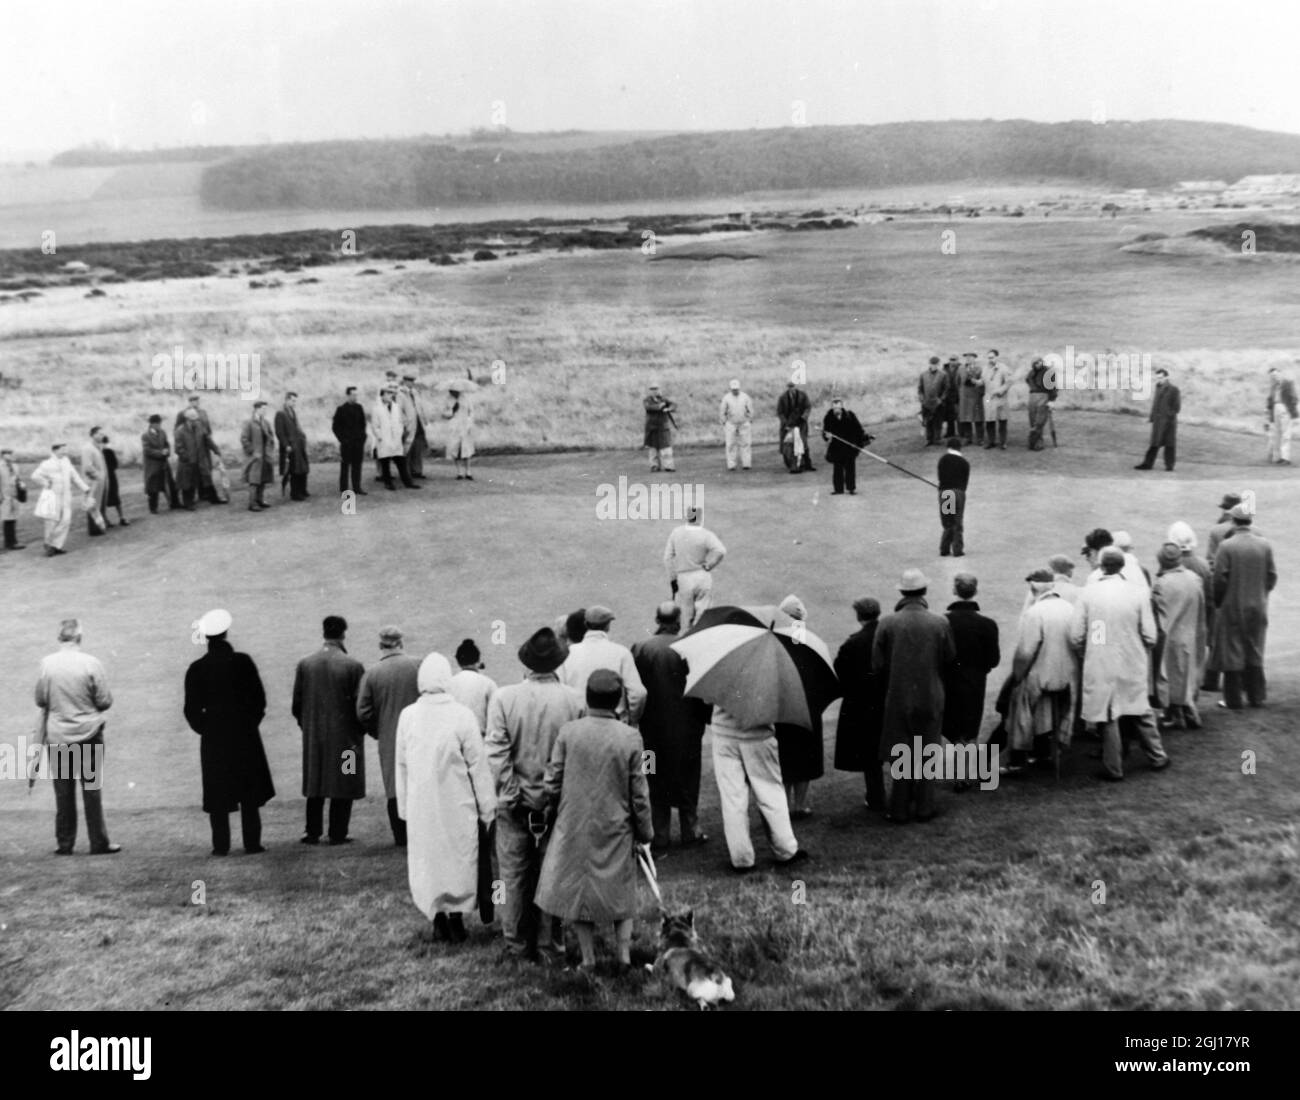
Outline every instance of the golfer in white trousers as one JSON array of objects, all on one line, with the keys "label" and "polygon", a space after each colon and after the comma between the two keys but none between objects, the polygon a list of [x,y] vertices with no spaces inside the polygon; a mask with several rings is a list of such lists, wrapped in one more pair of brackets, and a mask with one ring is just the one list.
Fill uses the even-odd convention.
[{"label": "golfer in white trousers", "polygon": [[726,549],[718,537],[701,525],[702,509],[697,506],[686,509],[687,523],[675,528],[668,538],[663,559],[676,602],[681,609],[683,628],[690,629],[698,617],[711,605],[712,572],[725,557]]},{"label": "golfer in white trousers", "polygon": [[805,855],[799,848],[791,826],[786,793],[783,783],[773,725],[744,728],[725,709],[715,706],[712,719],[712,754],[715,778],[719,791],[724,832],[732,868],[741,872],[753,869],[755,862],[755,852],[749,833],[749,797],[752,792],[768,829],[773,854],[779,864],[788,864]]}]

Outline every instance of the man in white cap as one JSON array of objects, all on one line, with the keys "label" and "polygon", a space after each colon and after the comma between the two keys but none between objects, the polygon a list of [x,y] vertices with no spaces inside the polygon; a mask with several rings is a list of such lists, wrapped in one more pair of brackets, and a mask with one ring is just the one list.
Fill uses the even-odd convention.
[{"label": "man in white cap", "polygon": [[892,785],[887,819],[898,824],[929,821],[935,814],[934,801],[935,779],[925,777],[916,747],[917,739],[923,746],[940,744],[945,706],[944,678],[957,658],[951,627],[944,617],[929,611],[925,596],[929,581],[919,569],[909,568],[903,573],[898,586],[901,597],[892,614],[882,619],[873,644],[872,673],[881,678],[884,694],[884,710],[880,752],[881,762],[891,764]]},{"label": "man in white cap", "polygon": [[230,812],[240,811],[244,852],[255,855],[265,850],[261,843],[260,807],[275,796],[274,788],[259,730],[266,708],[265,691],[256,665],[248,655],[234,651],[226,637],[233,620],[228,611],[217,608],[205,614],[196,624],[197,633],[207,641],[208,652],[188,666],[184,686],[184,712],[187,723],[200,737],[200,756],[204,812],[210,817],[214,856],[227,856],[231,845]]},{"label": "man in white cap", "polygon": [[671,532],[666,544],[663,559],[674,598],[682,611],[682,624],[684,629],[691,629],[699,616],[711,606],[712,572],[722,561],[726,554],[726,549],[716,534],[702,526],[702,508],[696,506],[686,509],[687,522]]},{"label": "man in white cap", "polygon": [[729,391],[721,398],[720,415],[724,431],[726,465],[728,470],[736,470],[738,458],[742,470],[750,470],[752,461],[752,432],[753,406],[749,395],[742,392],[739,379],[731,379]]},{"label": "man in white cap", "polygon": [[585,611],[586,632],[581,641],[569,647],[567,658],[559,671],[561,681],[576,690],[581,698],[585,698],[587,681],[591,673],[599,669],[607,669],[618,673],[624,684],[625,699],[618,709],[619,719],[635,726],[639,722],[646,700],[646,691],[631,652],[628,648],[610,639],[608,635],[609,628],[615,616],[609,608],[596,604]]},{"label": "man in white cap", "polygon": [[659,385],[653,383],[648,386],[648,392],[643,402],[646,414],[644,444],[650,451],[650,470],[671,472],[675,470],[672,448],[672,428],[676,425],[673,416],[676,406],[672,401],[661,394]]}]

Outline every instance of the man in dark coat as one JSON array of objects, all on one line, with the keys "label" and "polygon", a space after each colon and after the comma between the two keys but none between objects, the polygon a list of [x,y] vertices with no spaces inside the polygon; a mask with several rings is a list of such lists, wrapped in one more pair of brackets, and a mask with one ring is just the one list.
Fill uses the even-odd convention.
[{"label": "man in dark coat", "polygon": [[675,469],[672,447],[672,427],[675,423],[673,416],[676,406],[671,400],[662,395],[658,384],[651,384],[643,401],[646,417],[645,422],[644,445],[650,450],[650,471],[671,471]]},{"label": "man in dark coat", "polygon": [[260,807],[275,796],[273,784],[258,727],[265,713],[266,698],[257,668],[250,656],[234,651],[226,637],[232,618],[225,610],[212,610],[198,621],[197,631],[208,640],[208,653],[190,664],[185,677],[184,715],[189,726],[199,735],[204,810],[210,817],[214,856],[228,855],[231,841],[229,813],[240,810],[244,851],[249,854],[262,853]]},{"label": "man in dark coat", "polygon": [[367,424],[365,411],[357,397],[357,386],[348,386],[346,391],[344,403],[337,407],[332,422],[332,430],[339,444],[340,458],[339,493],[347,492],[350,478],[352,490],[356,495],[368,495],[360,485],[362,463],[367,435]]},{"label": "man in dark coat", "polygon": [[296,411],[297,393],[289,392],[285,396],[283,409],[275,414],[275,433],[279,445],[281,484],[287,479],[290,491],[290,499],[294,501],[304,500],[310,495],[307,489],[309,466],[306,436],[299,423]]},{"label": "man in dark coat", "polygon": [[1149,419],[1151,430],[1149,445],[1144,460],[1133,468],[1141,470],[1151,470],[1160,448],[1164,448],[1165,469],[1170,472],[1175,469],[1177,421],[1181,406],[1180,390],[1169,381],[1169,371],[1159,367],[1155,372],[1156,382]]},{"label": "man in dark coat", "polygon": [[195,414],[202,424],[205,431],[211,436],[212,426],[207,410],[201,407],[201,395],[197,393],[192,393],[187,396],[187,404],[179,410],[174,425],[174,432],[179,430],[187,417],[189,410],[193,409]]},{"label": "man in dark coat", "polygon": [[1241,708],[1243,689],[1251,707],[1262,707],[1266,701],[1266,684],[1264,670],[1264,651],[1268,620],[1268,596],[1276,585],[1277,577],[1271,544],[1252,529],[1253,513],[1243,504],[1237,504],[1230,513],[1234,526],[1232,537],[1219,544],[1213,567],[1213,594],[1216,611],[1213,643],[1210,661],[1212,669],[1223,673],[1223,698],[1218,705],[1231,709]]},{"label": "man in dark coat", "polygon": [[1035,358],[1032,363],[1030,372],[1027,380],[1029,393],[1028,398],[1029,435],[1028,444],[1029,450],[1043,450],[1045,445],[1044,434],[1051,420],[1051,403],[1055,401],[1058,393],[1054,372],[1047,366],[1042,358]]},{"label": "man in dark coat", "polygon": [[184,411],[182,424],[175,431],[175,443],[177,458],[177,485],[182,495],[183,507],[193,511],[196,494],[214,504],[226,503],[217,498],[212,477],[213,455],[220,461],[221,453],[199,415],[196,406],[192,405]]},{"label": "man in dark coat", "polygon": [[777,411],[779,419],[781,438],[784,442],[788,432],[797,431],[801,440],[802,454],[801,460],[795,460],[793,449],[787,451],[783,448],[787,466],[791,473],[815,469],[811,463],[808,447],[808,423],[811,406],[808,396],[792,380],[787,383],[787,388],[778,400]]},{"label": "man in dark coat", "polygon": [[929,611],[925,598],[928,581],[919,569],[907,569],[899,582],[900,599],[893,614],[881,620],[873,643],[872,670],[880,678],[884,702],[880,757],[882,763],[891,763],[892,789],[890,793],[888,819],[896,823],[906,823],[914,816],[920,823],[934,817],[934,779],[924,778],[918,746],[940,744],[945,706],[944,676],[955,658],[955,646],[948,620]]},{"label": "man in dark coat", "polygon": [[943,421],[949,382],[947,373],[941,368],[939,356],[931,356],[927,369],[921,372],[917,389],[925,432],[927,446],[940,443],[943,433]]},{"label": "man in dark coat", "polygon": [[867,446],[874,438],[867,434],[854,413],[846,409],[842,398],[835,397],[823,421],[822,438],[828,442],[827,459],[833,466],[833,495],[842,495],[846,489],[850,495],[856,494],[856,461],[860,448]]},{"label": "man in dark coat", "polygon": [[407,825],[398,812],[395,781],[396,729],[402,710],[419,699],[418,675],[421,661],[403,652],[403,632],[395,626],[382,628],[379,635],[380,661],[366,671],[359,687],[357,701],[357,716],[366,732],[377,739],[382,778],[387,802],[388,815],[396,846],[407,846]]},{"label": "man in dark coat", "polygon": [[939,507],[942,530],[939,555],[959,557],[964,555],[964,512],[970,473],[969,461],[962,455],[962,443],[959,437],[951,436],[946,441],[947,451],[938,462]]},{"label": "man in dark coat", "polygon": [[[953,635],[956,657],[945,679],[945,701],[943,736],[952,743],[974,742],[979,736],[984,711],[986,678],[1000,664],[999,631],[995,621],[979,612],[979,604],[975,601],[978,579],[967,572],[955,576],[953,590],[958,599],[947,607],[947,618]],[[958,780],[953,789],[960,792],[970,788],[970,780]]]},{"label": "man in dark coat", "polygon": [[161,428],[162,416],[154,413],[149,418],[149,427],[141,436],[144,464],[145,490],[148,502],[149,511],[156,514],[158,510],[158,496],[165,493],[171,509],[180,508],[180,501],[176,484],[169,461],[171,448],[166,432]]},{"label": "man in dark coat", "polygon": [[959,436],[959,416],[961,377],[961,362],[957,355],[951,355],[944,363],[943,370],[947,379],[944,397],[944,436]]},{"label": "man in dark coat", "polygon": [[639,725],[641,736],[652,766],[647,768],[654,832],[654,848],[656,855],[668,851],[672,808],[678,809],[681,846],[688,847],[708,840],[698,828],[697,821],[701,763],[701,744],[710,709],[700,701],[683,697],[688,670],[686,660],[671,647],[681,628],[681,608],[674,602],[664,602],[656,610],[656,634],[631,646],[633,658],[648,695]]},{"label": "man in dark coat", "polygon": [[841,645],[834,662],[834,669],[844,694],[836,730],[834,765],[837,770],[864,772],[866,790],[864,801],[868,809],[883,813],[886,807],[880,755],[883,698],[878,678],[872,673],[872,652],[881,611],[879,602],[873,598],[860,598],[852,604],[860,628]]},{"label": "man in dark coat", "polygon": [[265,487],[274,481],[272,464],[276,441],[270,424],[266,419],[265,409],[267,402],[259,400],[253,402],[252,416],[241,428],[241,445],[246,458],[244,479],[249,488],[248,510],[253,511],[267,510],[271,507],[265,500]]},{"label": "man in dark coat", "polygon": [[[1208,586],[1206,607],[1208,644],[1212,652],[1214,634],[1213,567],[1218,548],[1226,538],[1230,538],[1235,528],[1229,511],[1242,501],[1241,494],[1232,492],[1223,495],[1220,504],[1220,517],[1208,533],[1205,560],[1211,579]],[[1202,682],[1202,691],[1220,692],[1221,674],[1215,670],[1211,652],[1207,652],[1207,660]]]},{"label": "man in dark coat", "polygon": [[344,643],[348,623],[340,616],[327,616],[323,622],[324,643],[318,651],[299,661],[296,670],[291,713],[301,727],[303,746],[303,793],[306,799],[306,830],[301,842],[318,845],[323,829],[325,799],[329,799],[329,844],[346,844],[353,800],[365,797],[364,728],[357,714],[357,700],[364,668],[360,662],[347,655]]}]

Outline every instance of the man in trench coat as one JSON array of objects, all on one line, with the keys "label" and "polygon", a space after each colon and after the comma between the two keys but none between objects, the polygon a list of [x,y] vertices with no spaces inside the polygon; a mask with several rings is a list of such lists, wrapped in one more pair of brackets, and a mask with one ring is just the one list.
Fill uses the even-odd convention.
[{"label": "man in trench coat", "polygon": [[281,477],[288,480],[291,500],[300,501],[310,496],[307,487],[309,464],[306,435],[300,425],[296,409],[297,393],[290,392],[285,395],[284,406],[275,416],[275,432],[279,447]]},{"label": "man in trench coat", "polygon": [[248,511],[264,511],[271,507],[265,500],[265,486],[274,482],[274,476],[272,463],[276,444],[270,423],[266,420],[265,409],[267,402],[259,399],[253,403],[253,413],[241,428],[241,445],[247,460],[244,470],[244,479],[249,489]]},{"label": "man in trench coat", "polygon": [[864,803],[869,810],[883,813],[886,809],[883,776],[880,760],[880,742],[883,700],[878,679],[872,672],[872,651],[880,617],[880,604],[875,598],[865,597],[854,601],[853,608],[860,628],[841,645],[834,661],[834,670],[843,691],[843,698],[837,724],[833,766],[839,770],[865,773]]},{"label": "man in trench coat", "polygon": [[323,620],[323,646],[297,664],[291,713],[302,729],[303,755],[303,794],[307,800],[304,844],[318,844],[323,831],[324,803],[329,798],[329,843],[336,846],[350,841],[348,834],[353,799],[365,798],[364,729],[357,715],[357,699],[364,668],[360,662],[347,655],[344,645],[347,623],[342,617],[330,615]]},{"label": "man in trench coat", "polygon": [[178,490],[170,464],[171,448],[166,432],[161,426],[162,418],[160,414],[153,414],[148,419],[149,427],[141,436],[146,494],[150,513],[156,513],[158,509],[158,496],[165,493],[171,510],[181,507]]},{"label": "man in trench coat", "polygon": [[644,446],[649,449],[650,471],[675,471],[672,445],[675,403],[661,394],[658,384],[651,384],[643,401],[645,412]]},{"label": "man in trench coat", "polygon": [[1161,548],[1158,558],[1160,570],[1152,585],[1152,597],[1162,644],[1159,664],[1154,669],[1155,694],[1168,722],[1176,728],[1201,728],[1196,702],[1206,652],[1205,590],[1200,577],[1185,566],[1183,552],[1176,542],[1166,542]]},{"label": "man in trench coat", "polygon": [[405,847],[407,843],[407,823],[399,816],[395,779],[396,730],[402,710],[417,701],[420,695],[418,679],[421,662],[403,651],[403,633],[396,626],[382,628],[379,635],[380,660],[365,672],[359,687],[356,708],[357,716],[366,732],[377,739],[381,770],[390,824],[396,846]]},{"label": "man in trench coat", "polygon": [[230,812],[240,811],[244,851],[248,854],[262,853],[260,809],[275,793],[259,729],[266,705],[264,689],[255,663],[247,654],[236,652],[226,637],[232,621],[228,612],[219,609],[208,612],[197,623],[198,633],[207,640],[208,653],[188,666],[184,686],[184,715],[191,729],[199,736],[204,811],[210,816],[214,856],[228,855],[231,841]]},{"label": "man in trench coat", "polygon": [[1140,470],[1152,470],[1159,450],[1163,447],[1165,467],[1168,472],[1175,469],[1176,453],[1177,420],[1181,405],[1180,389],[1169,382],[1169,371],[1159,367],[1155,372],[1156,382],[1149,419],[1151,431],[1148,449],[1142,461],[1133,468]]},{"label": "man in trench coat", "polygon": [[1243,690],[1251,707],[1263,706],[1266,701],[1266,684],[1264,670],[1264,651],[1268,622],[1268,596],[1276,585],[1277,577],[1271,544],[1253,529],[1253,512],[1243,504],[1236,504],[1229,513],[1234,526],[1232,535],[1219,544],[1214,560],[1213,587],[1215,618],[1211,663],[1212,669],[1223,673],[1223,698],[1219,705],[1233,710],[1241,708]]},{"label": "man in trench coat", "polygon": [[[961,573],[954,578],[953,593],[959,598],[948,606],[946,616],[952,632],[955,649],[955,659],[945,678],[945,703],[942,736],[955,743],[977,741],[983,719],[987,676],[1001,663],[997,622],[980,613],[976,600],[978,581],[971,573]],[[960,792],[970,789],[970,779],[957,780],[954,790]]]}]

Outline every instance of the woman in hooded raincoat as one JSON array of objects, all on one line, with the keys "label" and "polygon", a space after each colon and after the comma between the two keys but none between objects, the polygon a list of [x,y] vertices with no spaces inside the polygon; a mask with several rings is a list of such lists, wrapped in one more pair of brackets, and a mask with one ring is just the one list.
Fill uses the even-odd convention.
[{"label": "woman in hooded raincoat", "polygon": [[478,723],[472,712],[447,694],[452,675],[450,663],[440,654],[432,653],[422,661],[418,676],[419,699],[401,712],[396,731],[395,784],[399,815],[407,821],[409,883],[417,908],[433,921],[436,938],[461,941],[466,938],[462,914],[475,911],[477,905],[480,823],[486,828],[495,820],[496,798]]}]

